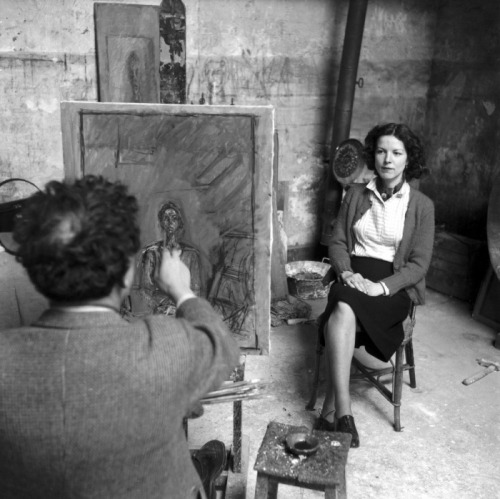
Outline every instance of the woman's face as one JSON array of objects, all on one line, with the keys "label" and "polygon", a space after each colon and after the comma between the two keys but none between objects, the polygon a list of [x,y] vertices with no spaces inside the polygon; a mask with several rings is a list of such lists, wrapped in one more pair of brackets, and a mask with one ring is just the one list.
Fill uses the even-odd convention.
[{"label": "woman's face", "polygon": [[180,216],[178,212],[172,208],[168,208],[163,214],[161,226],[168,233],[174,233],[179,228],[180,222]]},{"label": "woman's face", "polygon": [[378,137],[377,146],[375,150],[375,168],[378,175],[386,187],[392,188],[399,184],[402,179],[407,162],[408,156],[403,142],[391,135]]}]

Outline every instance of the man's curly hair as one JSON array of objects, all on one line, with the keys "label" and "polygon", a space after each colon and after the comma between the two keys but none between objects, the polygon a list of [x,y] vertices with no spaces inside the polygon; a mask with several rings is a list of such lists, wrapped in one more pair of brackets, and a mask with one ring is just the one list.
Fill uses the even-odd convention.
[{"label": "man's curly hair", "polygon": [[408,181],[415,178],[420,178],[423,174],[428,172],[424,150],[420,140],[409,127],[403,124],[389,123],[375,126],[367,135],[365,139],[364,154],[367,168],[371,170],[375,170],[375,154],[377,147],[378,139],[383,136],[394,136],[404,144],[408,158],[408,164],[404,172],[405,178]]},{"label": "man's curly hair", "polygon": [[26,269],[37,290],[51,300],[61,302],[75,302],[102,298],[109,295],[115,285],[124,286],[124,278],[132,258],[140,247],[140,230],[137,223],[138,204],[136,198],[128,193],[127,187],[118,182],[113,183],[100,176],[89,175],[73,182],[50,181],[44,191],[34,194],[27,202],[15,227],[13,237],[19,245],[17,259]]}]

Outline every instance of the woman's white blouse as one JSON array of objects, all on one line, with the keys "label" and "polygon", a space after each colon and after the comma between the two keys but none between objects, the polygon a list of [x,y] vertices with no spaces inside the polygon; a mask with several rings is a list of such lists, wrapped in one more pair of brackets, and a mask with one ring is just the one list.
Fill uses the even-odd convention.
[{"label": "woman's white blouse", "polygon": [[353,256],[369,257],[392,262],[403,236],[404,222],[409,200],[410,187],[406,181],[399,191],[384,201],[376,188],[376,177],[367,184],[367,188],[371,190],[370,197],[371,208],[355,223],[353,228],[355,239],[355,243],[353,251]]}]

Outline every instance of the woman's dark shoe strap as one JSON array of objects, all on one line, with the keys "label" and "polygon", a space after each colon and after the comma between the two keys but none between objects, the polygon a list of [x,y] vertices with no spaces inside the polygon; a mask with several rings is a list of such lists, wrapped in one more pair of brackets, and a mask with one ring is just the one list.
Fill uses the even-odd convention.
[{"label": "woman's dark shoe strap", "polygon": [[339,418],[335,420],[336,425],[335,426],[335,430],[339,432],[346,433],[350,433],[352,436],[351,444],[351,448],[359,447],[360,444],[359,435],[356,428],[353,416],[351,415],[347,415]]}]

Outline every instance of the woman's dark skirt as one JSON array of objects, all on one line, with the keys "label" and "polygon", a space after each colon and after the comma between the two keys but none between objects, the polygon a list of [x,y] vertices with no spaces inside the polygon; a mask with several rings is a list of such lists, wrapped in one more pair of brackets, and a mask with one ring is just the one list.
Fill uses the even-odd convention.
[{"label": "woman's dark skirt", "polygon": [[[344,285],[339,282],[334,282],[330,289],[327,306],[319,319],[319,329],[322,333],[327,321],[337,303],[341,301],[347,303],[353,310],[361,329],[356,338],[356,347],[364,345],[367,352],[386,363],[392,356],[404,339],[402,323],[408,315],[410,306],[410,298],[404,289],[392,296],[383,296],[371,297],[353,288]],[[393,274],[393,263],[366,257],[351,257],[351,264],[353,271],[372,281],[377,282]],[[321,341],[324,345],[324,336]]]}]

